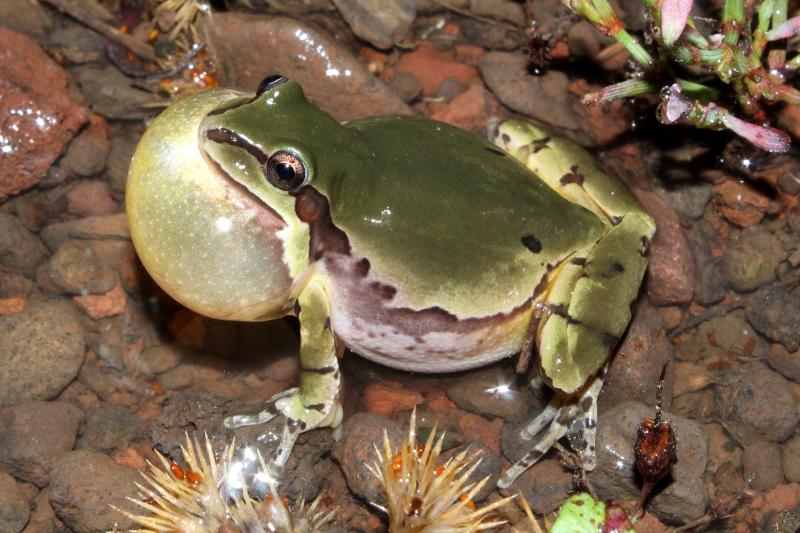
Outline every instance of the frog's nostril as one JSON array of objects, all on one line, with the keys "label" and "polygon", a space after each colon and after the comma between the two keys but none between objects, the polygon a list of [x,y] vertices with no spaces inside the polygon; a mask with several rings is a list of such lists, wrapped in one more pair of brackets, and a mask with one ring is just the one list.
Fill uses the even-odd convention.
[{"label": "frog's nostril", "polygon": [[261,95],[265,92],[271,89],[288,81],[288,79],[279,74],[272,74],[267,76],[260,82],[256,92],[257,97]]}]

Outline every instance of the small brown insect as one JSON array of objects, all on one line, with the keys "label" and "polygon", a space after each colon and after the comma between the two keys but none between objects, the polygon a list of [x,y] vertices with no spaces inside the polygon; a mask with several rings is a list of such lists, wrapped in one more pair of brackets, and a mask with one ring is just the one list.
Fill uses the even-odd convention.
[{"label": "small brown insect", "polygon": [[662,370],[658,385],[654,419],[644,419],[638,428],[637,439],[634,449],[636,464],[637,468],[643,479],[643,484],[639,500],[639,506],[643,513],[645,503],[655,485],[670,471],[676,460],[676,441],[673,429],[669,421],[662,420],[662,395],[666,364]]}]

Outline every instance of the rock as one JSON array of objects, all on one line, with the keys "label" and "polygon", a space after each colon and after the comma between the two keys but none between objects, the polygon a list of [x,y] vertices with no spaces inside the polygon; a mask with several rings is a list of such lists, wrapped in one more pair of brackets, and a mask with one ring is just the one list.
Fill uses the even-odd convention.
[{"label": "rock", "polygon": [[59,462],[53,472],[49,490],[49,501],[59,519],[76,533],[94,533],[98,531],[121,530],[131,529],[136,525],[133,521],[111,507],[112,505],[124,511],[133,512],[139,508],[125,498],[136,494],[136,483],[141,483],[142,479],[138,471],[130,467],[117,464],[105,454],[86,450],[78,450],[66,454]]},{"label": "rock", "polygon": [[48,49],[53,53],[60,54],[72,63],[80,64],[96,62],[102,62],[105,58],[106,50],[105,41],[102,35],[78,23],[66,23],[65,25],[55,30],[48,37]]},{"label": "rock", "polygon": [[761,439],[773,442],[781,442],[791,435],[800,418],[790,382],[760,362],[753,362],[732,369],[720,375],[715,390],[721,418],[743,443],[747,444]]},{"label": "rock", "polygon": [[467,90],[461,93],[445,104],[437,105],[430,118],[448,123],[455,126],[472,132],[478,135],[484,135],[487,123],[494,117],[502,116],[503,112],[499,103],[489,91],[480,83],[474,82]]},{"label": "rock", "polygon": [[14,479],[9,475],[0,471],[0,531],[11,533],[18,533],[23,530],[30,518],[30,510],[29,505],[19,489]]},{"label": "rock", "polygon": [[49,502],[49,491],[46,487],[37,495],[33,502],[31,515],[29,523],[24,533],[56,533],[56,525],[54,524],[55,514]]},{"label": "rock", "polygon": [[484,21],[471,18],[461,18],[458,23],[460,31],[466,41],[474,45],[490,50],[514,50],[520,47],[524,40],[521,32],[499,25]]},{"label": "rock", "polygon": [[162,374],[176,367],[183,358],[184,354],[180,347],[173,344],[161,344],[143,350],[140,357],[140,362],[138,369],[141,374],[148,377],[158,374]]},{"label": "rock", "polygon": [[145,429],[143,422],[134,416],[129,409],[121,405],[105,404],[99,404],[87,411],[85,424],[77,444],[77,449],[84,449],[108,452],[116,448],[121,449],[127,446],[132,441],[142,436]]},{"label": "rock", "polygon": [[494,365],[494,366],[469,372],[458,376],[447,386],[446,395],[460,408],[487,417],[498,417],[508,420],[515,420],[528,415],[531,409],[540,410],[543,406],[542,399],[537,397],[529,386],[520,382],[513,368],[504,365]]},{"label": "rock", "polygon": [[90,125],[71,141],[61,162],[63,167],[81,176],[88,177],[98,174],[105,168],[106,162],[110,147],[108,136],[108,127],[105,121],[101,117],[93,116],[90,121]]},{"label": "rock", "polygon": [[[708,472],[715,472],[723,465],[727,463],[736,471],[740,469],[742,462],[742,450],[728,431],[723,428],[721,424],[715,422],[703,424],[709,436],[709,461],[707,469]],[[742,487],[740,485],[733,490],[738,490]]]},{"label": "rock", "polygon": [[389,83],[389,86],[395,94],[397,94],[405,103],[410,103],[418,98],[422,92],[423,88],[421,83],[413,74],[406,72],[398,72]]},{"label": "rock", "polygon": [[420,393],[416,391],[402,388],[402,387],[391,383],[379,382],[368,385],[364,392],[364,402],[367,412],[373,413],[383,416],[388,417],[399,411],[408,410],[422,403],[424,399]]},{"label": "rock", "polygon": [[116,273],[103,262],[95,253],[88,240],[70,240],[61,245],[48,263],[48,272],[51,281],[67,294],[103,294],[112,289],[117,283]]},{"label": "rock", "polygon": [[22,481],[32,483],[39,487],[44,487],[49,483],[51,471],[60,457],[74,447],[77,432],[84,415],[77,407],[67,403],[56,401],[52,402],[30,401],[0,410],[0,468]]},{"label": "rock", "polygon": [[[55,188],[43,190],[45,178],[40,186],[14,198],[10,202],[13,211],[28,230],[38,233],[45,224],[50,224],[63,218],[67,211],[66,187],[56,186]],[[54,165],[51,170],[58,168]]]},{"label": "rock", "polygon": [[714,317],[702,323],[693,335],[689,335],[687,340],[682,334],[682,340],[675,350],[676,357],[682,361],[696,362],[702,359],[719,359],[731,354],[736,356],[751,357],[758,342],[758,336],[741,315],[741,313],[730,313]]},{"label": "rock", "polygon": [[127,128],[121,131],[117,131],[112,134],[110,141],[110,147],[107,162],[107,174],[111,189],[115,195],[120,195],[124,193],[130,164],[134,152],[142,133],[139,129]]},{"label": "rock", "polygon": [[701,305],[707,306],[719,302],[725,297],[728,287],[727,281],[723,275],[718,261],[713,258],[710,251],[709,240],[716,237],[711,229],[703,227],[703,221],[694,225],[686,234],[688,243],[691,249],[695,264],[695,279],[694,300]]},{"label": "rock", "polygon": [[[43,178],[52,163],[87,117],[86,109],[75,104],[68,95],[66,73],[28,36],[0,27],[0,96],[0,128],[4,133],[0,146],[0,201],[33,186]],[[0,15],[9,4],[4,3]],[[11,3],[18,6],[19,0]],[[33,13],[40,13],[35,7]]]},{"label": "rock", "polygon": [[661,196],[669,203],[675,213],[679,218],[691,220],[699,220],[703,216],[706,206],[711,199],[713,187],[711,184],[703,182],[679,182],[675,183],[665,184],[665,187],[659,191]]},{"label": "rock", "polygon": [[[340,121],[351,120],[360,117],[384,114],[412,114],[411,109],[384,84],[372,75],[355,55],[331,38],[313,27],[285,17],[258,16],[248,13],[232,13],[217,13],[209,19],[205,31],[208,36],[208,43],[215,51],[221,64],[225,69],[227,85],[247,90],[254,91],[263,77],[272,73],[279,73],[301,84],[306,94],[319,106]],[[280,54],[273,53],[274,50],[281,50]]]},{"label": "rock", "polygon": [[189,365],[179,365],[166,371],[158,377],[158,381],[166,390],[179,390],[187,388],[194,384],[194,376],[192,369]]},{"label": "rock", "polygon": [[503,104],[515,111],[524,114],[560,130],[576,131],[580,130],[579,119],[573,108],[568,89],[569,80],[565,73],[550,69],[542,77],[528,74],[526,60],[522,54],[506,52],[490,52],[485,55],[479,66],[480,72],[486,84]]},{"label": "rock", "polygon": [[654,192],[637,189],[634,193],[639,202],[656,221],[657,230],[650,247],[650,260],[647,272],[647,291],[650,302],[655,305],[667,305],[685,303],[691,301],[695,284],[695,272],[693,258],[685,235],[675,214],[666,202]]},{"label": "rock", "polygon": [[[672,357],[672,347],[665,334],[663,324],[658,311],[641,301],[637,307],[627,332],[610,365],[599,398],[600,409],[605,410],[617,404],[627,401],[637,401],[650,405],[655,401],[657,387],[662,370]],[[664,399],[664,405],[668,406],[670,402],[668,395]]]},{"label": "rock", "polygon": [[124,314],[127,303],[127,296],[119,281],[112,289],[103,294],[97,295],[90,294],[83,296],[73,296],[73,302],[74,300],[91,319],[98,320]]},{"label": "rock", "polygon": [[42,400],[53,398],[76,377],[84,359],[85,345],[85,333],[80,317],[72,305],[61,300],[31,303],[22,313],[0,318],[0,406],[12,405],[28,399]]},{"label": "rock", "polygon": [[524,10],[522,5],[508,0],[470,0],[469,5],[469,11],[476,15],[509,22],[517,26],[522,27],[526,26],[526,19]]},{"label": "rock", "polygon": [[707,368],[703,366],[679,361],[675,361],[670,363],[669,367],[672,384],[672,393],[674,397],[680,396],[684,394],[700,391],[712,383],[712,380]]},{"label": "rock", "polygon": [[800,327],[798,327],[798,317],[800,317],[800,298],[796,295],[776,286],[768,286],[760,289],[749,298],[745,310],[746,316],[753,328],[766,337],[782,344],[791,352],[797,351],[800,347]]},{"label": "rock", "polygon": [[40,235],[45,244],[51,251],[56,251],[67,239],[90,240],[130,240],[130,233],[127,222],[127,217],[124,212],[116,215],[102,216],[93,216],[71,221],[53,224],[49,225],[43,229]]},{"label": "rock", "polygon": [[784,481],[781,462],[781,449],[779,445],[767,441],[759,440],[745,446],[742,457],[744,478],[750,480],[752,488],[758,491],[766,491]]},{"label": "rock", "polygon": [[753,226],[762,220],[769,205],[769,198],[758,191],[753,187],[745,183],[736,180],[728,179],[714,186],[714,204],[717,210],[729,221],[742,227]]},{"label": "rock", "polygon": [[477,469],[468,477],[467,483],[477,483],[486,478],[488,479],[481,489],[471,499],[476,503],[484,502],[495,491],[498,478],[499,480],[502,463],[500,456],[495,453],[481,442],[470,442],[446,451],[441,454],[439,462],[443,464],[455,456],[463,451],[468,452],[466,457],[470,457],[474,454],[476,454]]},{"label": "rock", "polygon": [[403,40],[415,17],[415,4],[413,0],[332,0],[342,16],[357,36],[369,42],[376,47],[382,49],[387,49]]},{"label": "rock", "polygon": [[152,109],[146,106],[157,100],[151,93],[135,88],[132,80],[111,66],[81,65],[70,69],[73,75],[80,86],[82,93],[90,105],[93,112],[104,117],[112,119],[142,119],[153,115]]},{"label": "rock", "polygon": [[15,216],[4,212],[0,212],[0,265],[33,278],[37,267],[47,257],[47,250],[37,236],[27,230]]},{"label": "rock", "polygon": [[399,450],[404,438],[403,431],[393,422],[381,416],[368,413],[358,413],[346,419],[342,427],[342,433],[340,438],[335,444],[332,450],[332,455],[341,467],[350,488],[354,493],[365,500],[380,504],[385,501],[380,483],[366,467],[376,462],[378,458],[375,451],[375,445],[382,451],[384,430],[388,436],[392,450]]},{"label": "rock", "polygon": [[740,238],[735,241],[727,250],[721,262],[722,272],[733,289],[739,292],[750,292],[775,280],[775,270],[778,264],[787,256],[779,240],[771,233],[760,227],[753,227],[743,231]]},{"label": "rock", "polygon": [[105,215],[113,214],[117,210],[118,205],[111,197],[108,183],[97,180],[92,180],[88,181],[81,181],[74,185],[67,194],[68,208],[69,212],[82,216]]},{"label": "rock", "polygon": [[[708,437],[703,427],[695,421],[665,413],[665,419],[671,422],[677,441],[677,461],[671,471],[669,479],[661,481],[648,506],[648,511],[664,521],[685,523],[698,518],[704,514],[707,502],[704,487],[703,478],[708,458]],[[597,435],[597,451],[598,467],[588,476],[600,498],[618,501],[637,498],[640,488],[634,462],[633,445],[636,440],[637,429],[642,419],[653,417],[653,408],[636,402],[619,404],[612,409],[600,413]]]},{"label": "rock", "polygon": [[434,97],[439,93],[441,85],[447,80],[455,81],[465,87],[470,85],[472,81],[478,78],[478,71],[475,67],[462,63],[457,62],[451,55],[436,49],[431,41],[422,41],[414,50],[401,56],[396,66],[396,72],[411,74],[422,84],[422,92],[424,96]]},{"label": "rock", "polygon": [[0,267],[0,298],[16,297],[21,296],[27,296],[31,293],[33,286],[33,282],[20,274],[14,272]]},{"label": "rock", "polygon": [[796,435],[787,441],[782,446],[782,467],[784,475],[789,482],[800,482],[800,435]]},{"label": "rock", "polygon": [[0,5],[0,27],[11,29],[15,31],[24,33],[42,43],[46,40],[49,32],[53,25],[52,17],[49,11],[41,4],[35,0],[4,0]]},{"label": "rock", "polygon": [[544,459],[523,473],[511,486],[507,491],[508,495],[521,493],[535,514],[547,514],[556,510],[566,499],[574,487],[573,482],[573,475],[565,470],[558,459]]},{"label": "rock", "polygon": [[778,343],[772,344],[766,355],[767,361],[770,367],[785,377],[797,383],[800,383],[800,353],[796,352],[789,353],[784,346]]}]

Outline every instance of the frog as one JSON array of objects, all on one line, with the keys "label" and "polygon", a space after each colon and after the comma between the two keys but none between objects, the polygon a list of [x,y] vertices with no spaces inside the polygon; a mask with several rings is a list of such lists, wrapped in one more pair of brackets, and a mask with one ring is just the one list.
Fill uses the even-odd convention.
[{"label": "frog", "polygon": [[619,181],[604,171],[584,148],[519,118],[504,120],[485,138],[439,121],[417,116],[374,116],[341,123],[317,106],[298,83],[277,74],[265,77],[254,93],[221,88],[186,96],[162,112],[147,129],[134,152],[126,188],[126,208],[132,240],[141,262],[155,282],[177,301],[203,316],[232,321],[266,321],[294,315],[300,324],[298,385],[271,397],[259,413],[230,415],[224,423],[229,428],[266,423],[279,416],[284,420],[271,464],[277,473],[285,466],[298,435],[316,428],[340,427],[343,417],[339,361],[346,349],[387,367],[419,373],[453,373],[479,367],[520,354],[518,368],[535,385],[553,389],[552,401],[519,432],[531,449],[502,475],[497,485],[507,487],[565,435],[588,471],[594,467],[597,401],[607,362],[628,325],[646,268],[656,224]]}]

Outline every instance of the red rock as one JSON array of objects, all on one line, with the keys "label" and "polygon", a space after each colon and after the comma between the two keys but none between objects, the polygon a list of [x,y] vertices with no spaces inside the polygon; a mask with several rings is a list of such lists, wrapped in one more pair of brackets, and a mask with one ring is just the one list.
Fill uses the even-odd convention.
[{"label": "red rock", "polygon": [[714,186],[713,206],[730,222],[745,227],[754,225],[762,220],[770,203],[768,198],[747,184],[736,180],[727,180]]},{"label": "red rock", "polygon": [[98,295],[74,296],[73,299],[92,319],[97,320],[122,314],[126,309],[127,296],[119,282],[111,290],[104,294]]},{"label": "red rock", "polygon": [[138,470],[145,470],[147,466],[146,460],[132,447],[127,447],[123,449],[117,450],[113,453],[112,457],[117,464],[131,467]]},{"label": "red rock", "polygon": [[68,75],[29,37],[4,28],[0,28],[0,200],[33,186],[43,178],[51,164],[61,153],[64,147],[88,116],[87,109],[77,105],[70,99],[67,89]]},{"label": "red rock", "polygon": [[27,304],[27,298],[20,296],[18,297],[0,298],[0,316],[16,314],[24,310]]},{"label": "red rock", "polygon": [[111,197],[107,182],[96,180],[78,182],[67,194],[68,205],[68,209],[71,213],[84,216],[101,215],[109,215],[116,212],[118,205]]},{"label": "red rock", "polygon": [[657,232],[651,244],[651,253],[648,271],[647,289],[650,302],[656,305],[669,305],[688,302],[692,299],[695,282],[693,257],[687,241],[677,217],[669,205],[662,198],[652,191],[636,190],[634,193],[638,201],[655,220],[657,225]]},{"label": "red rock", "polygon": [[60,162],[60,166],[69,170],[81,176],[92,176],[101,172],[105,167],[110,148],[109,133],[108,125],[104,118],[98,115],[93,115],[90,119],[90,125],[71,141],[63,158]]},{"label": "red rock", "polygon": [[468,44],[457,44],[455,47],[456,60],[461,63],[463,63],[477,68],[478,65],[486,52],[484,48],[476,45]]},{"label": "red rock", "polygon": [[364,392],[364,402],[367,412],[378,414],[383,416],[390,417],[396,412],[410,409],[423,402],[423,398],[418,392],[404,389],[399,386],[392,384],[381,382],[368,385]]},{"label": "red rock", "polygon": [[500,434],[503,424],[503,420],[499,418],[490,421],[478,415],[471,413],[465,413],[459,421],[459,426],[464,436],[466,442],[478,441],[482,443],[494,453],[500,454]]},{"label": "red rock", "polygon": [[589,84],[584,78],[578,78],[569,82],[569,92],[579,97],[574,105],[574,109],[580,120],[581,129],[592,139],[594,145],[602,146],[608,144],[621,134],[629,130],[636,116],[636,110],[631,106],[626,105],[624,99],[617,100],[599,105],[585,105],[580,100],[584,95],[601,89],[603,85],[595,84]]},{"label": "red rock", "polygon": [[482,83],[473,83],[468,89],[457,96],[449,102],[444,104],[431,114],[430,118],[448,123],[460,128],[480,134],[485,130],[485,126],[490,117],[499,115],[502,109],[496,98],[486,89]]},{"label": "red rock", "polygon": [[447,54],[436,50],[430,41],[422,41],[417,48],[401,57],[396,67],[398,72],[407,72],[415,76],[422,83],[424,96],[436,96],[440,85],[446,78],[452,78],[465,86],[469,86],[472,81],[478,77],[478,71],[475,67],[462,63],[458,63]]}]

